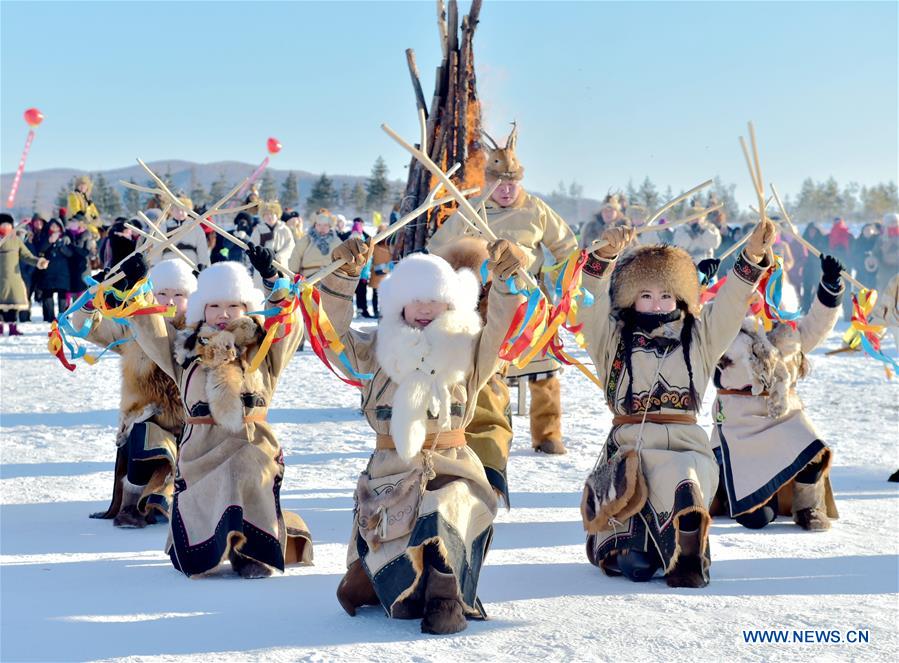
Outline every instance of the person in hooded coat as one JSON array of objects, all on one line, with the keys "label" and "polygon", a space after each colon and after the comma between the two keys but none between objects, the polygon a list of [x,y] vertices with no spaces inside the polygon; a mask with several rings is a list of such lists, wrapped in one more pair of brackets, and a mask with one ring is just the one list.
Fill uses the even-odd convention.
[{"label": "person in hooded coat", "polygon": [[377,329],[352,330],[353,296],[358,276],[369,258],[368,246],[359,238],[350,238],[333,255],[349,262],[321,283],[322,304],[345,346],[349,368],[335,356],[332,363],[350,376],[362,375],[362,410],[376,434],[376,448],[357,484],[355,514],[345,575],[338,589],[338,601],[351,616],[359,606],[380,604],[390,617],[421,619],[422,632],[445,634],[466,629],[466,617],[485,618],[485,612],[476,592],[481,569],[491,539],[497,501],[479,458],[466,444],[465,428],[475,415],[475,395],[497,372],[499,348],[523,296],[510,294],[507,279],[528,263],[523,252],[504,239],[491,244],[489,268],[494,277],[485,325],[476,310],[480,288],[477,277],[467,270],[455,271],[445,260],[433,255],[415,254],[400,261],[380,286],[382,319]]},{"label": "person in hooded coat", "polygon": [[719,359],[736,337],[751,295],[767,265],[766,256],[776,234],[773,224],[767,220],[758,225],[713,303],[699,310],[699,280],[692,259],[683,249],[666,245],[639,247],[625,252],[635,236],[631,228],[608,229],[602,237],[610,244],[592,253],[584,267],[583,286],[594,295],[594,306],[584,309],[581,318],[587,350],[603,385],[607,404],[614,414],[611,431],[582,493],[581,512],[587,535],[587,559],[608,575],[623,575],[633,581],[648,581],[660,569],[671,587],[702,587],[708,584],[711,559],[708,543],[709,507],[718,484],[717,465],[707,434],[696,422],[702,396]]}]

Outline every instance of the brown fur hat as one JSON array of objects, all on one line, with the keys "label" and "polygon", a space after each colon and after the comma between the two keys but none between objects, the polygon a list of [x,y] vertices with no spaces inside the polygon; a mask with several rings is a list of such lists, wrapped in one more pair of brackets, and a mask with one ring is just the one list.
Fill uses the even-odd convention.
[{"label": "brown fur hat", "polygon": [[[434,251],[433,254],[445,259],[455,271],[462,269],[469,269],[480,279],[482,265],[489,257],[487,246],[487,241],[480,237],[462,237]],[[482,285],[478,308],[483,323],[486,321],[486,310],[487,294],[493,274],[488,271],[488,282]]]},{"label": "brown fur hat", "polygon": [[678,301],[683,303],[693,316],[698,316],[700,307],[699,302],[700,287],[696,268],[689,254],[681,248],[668,245],[639,246],[628,253],[618,261],[611,278],[610,295],[614,314],[634,305],[642,288],[649,284],[663,285],[670,290]]}]

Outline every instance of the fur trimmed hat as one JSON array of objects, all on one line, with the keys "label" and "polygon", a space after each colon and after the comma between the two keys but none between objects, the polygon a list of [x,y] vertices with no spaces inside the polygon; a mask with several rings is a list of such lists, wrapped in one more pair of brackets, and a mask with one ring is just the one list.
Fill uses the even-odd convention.
[{"label": "fur trimmed hat", "polygon": [[168,290],[173,290],[190,295],[197,290],[197,280],[189,266],[182,259],[168,259],[157,263],[149,270],[149,278],[153,286],[153,291]]},{"label": "fur trimmed hat", "polygon": [[474,273],[466,269],[456,272],[446,260],[435,255],[413,254],[401,260],[379,286],[380,309],[384,319],[392,321],[400,320],[405,306],[413,301],[438,301],[448,304],[451,309],[459,311],[476,311],[480,290],[480,284]]},{"label": "fur trimmed hat", "polygon": [[696,268],[690,255],[683,249],[669,245],[653,245],[638,247],[624,255],[617,263],[611,277],[610,290],[613,312],[616,316],[622,310],[633,306],[642,289],[647,285],[664,286],[682,303],[693,316],[698,316],[700,307],[699,300],[700,287]]},{"label": "fur trimmed hat", "polygon": [[262,292],[254,285],[252,278],[242,264],[230,260],[214,264],[201,272],[197,282],[197,289],[189,299],[186,315],[186,325],[191,326],[204,320],[206,305],[212,302],[239,302],[245,304],[248,312],[261,310],[265,299]]}]

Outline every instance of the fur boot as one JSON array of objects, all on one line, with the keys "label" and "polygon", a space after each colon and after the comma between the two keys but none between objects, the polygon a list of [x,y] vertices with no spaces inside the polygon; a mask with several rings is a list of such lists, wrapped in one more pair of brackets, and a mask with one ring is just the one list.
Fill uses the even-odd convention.
[{"label": "fur boot", "polygon": [[826,514],[824,478],[820,479],[814,483],[802,483],[798,481],[794,482],[792,509],[794,522],[806,531],[825,531],[831,528],[830,521]]},{"label": "fur boot", "polygon": [[466,629],[467,625],[459,595],[458,585],[455,576],[451,573],[442,573],[433,567],[429,567],[427,575],[427,582],[425,592],[425,612],[421,624],[421,632],[440,635],[456,633]]},{"label": "fur boot", "polygon": [[271,576],[273,572],[271,568],[264,564],[246,557],[242,555],[232,547],[229,553],[229,560],[235,572],[245,579],[256,579],[265,578]]},{"label": "fur boot", "polygon": [[530,421],[532,444],[535,451],[551,454],[565,454],[566,450],[562,441],[561,421],[562,417],[560,382],[558,376],[554,376],[541,380],[528,380],[531,398]]},{"label": "fur boot", "polygon": [[678,530],[677,534],[680,547],[680,554],[674,568],[665,578],[669,587],[693,588],[701,588],[707,586],[709,582],[703,568],[701,532],[699,528],[692,530]]},{"label": "fur boot", "polygon": [[340,604],[349,616],[355,616],[357,608],[364,606],[374,606],[379,604],[379,600],[374,590],[372,583],[362,565],[361,561],[357,559],[350,566],[341,580],[337,590],[337,597]]}]

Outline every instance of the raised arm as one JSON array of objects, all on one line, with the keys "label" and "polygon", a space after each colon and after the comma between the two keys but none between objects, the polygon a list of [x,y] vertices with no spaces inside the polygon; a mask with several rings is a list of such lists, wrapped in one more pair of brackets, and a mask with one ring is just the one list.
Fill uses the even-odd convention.
[{"label": "raised arm", "polygon": [[[270,371],[274,376],[278,376],[286,365],[294,355],[304,335],[304,327],[301,312],[295,311],[290,322],[290,331],[277,342],[272,344],[265,358]],[[278,275],[273,265],[274,255],[273,251],[267,248],[252,244],[247,254],[252,265],[261,276],[264,291],[268,305],[276,306],[283,303],[283,298],[287,293],[283,291],[273,292],[273,286]]]},{"label": "raised arm", "polygon": [[488,296],[487,319],[481,334],[475,356],[475,369],[473,378],[479,391],[498,369],[500,362],[499,351],[518,308],[525,300],[523,295],[510,293],[508,279],[527,266],[527,256],[514,244],[506,240],[497,240],[488,247],[489,258],[488,267],[493,276],[492,283]]},{"label": "raised arm", "polygon": [[[478,236],[463,219],[462,215],[457,211],[448,218],[444,222],[432,237],[428,238],[428,249],[432,252],[437,252],[449,244],[466,235]],[[481,200],[473,200],[472,203],[476,208],[480,205]]]},{"label": "raised arm", "polygon": [[612,274],[618,257],[633,241],[635,234],[629,227],[606,228],[601,238],[606,244],[589,255],[583,271],[583,286],[594,298],[592,306],[579,306],[579,318],[583,326],[582,330],[588,353],[593,360],[597,376],[604,383],[607,377],[605,371],[608,364],[608,354],[615,350],[609,346],[616,329],[616,323],[611,314],[612,306],[609,289]]},{"label": "raised arm", "polygon": [[727,350],[739,332],[747,311],[750,299],[759,281],[769,265],[768,256],[776,234],[775,226],[767,219],[757,225],[745,248],[741,252],[726,280],[712,303],[705,306],[702,311],[699,331],[700,337],[699,344],[707,370],[711,371],[720,358]]},{"label": "raised arm", "polygon": [[840,273],[844,267],[839,260],[831,256],[821,255],[822,277],[818,287],[816,298],[809,311],[798,323],[802,353],[809,353],[821,344],[827,337],[835,325],[841,312],[841,305],[845,290]]},{"label": "raised arm", "polygon": [[542,200],[537,199],[537,203],[543,222],[543,235],[542,242],[554,257],[557,263],[567,259],[574,250],[578,248],[577,239],[571,229],[561,216]]},{"label": "raised arm", "polygon": [[[173,326],[167,323],[163,314],[155,314],[132,316],[129,320],[134,339],[149,358],[177,383],[180,377],[180,367],[175,363],[173,348],[177,332]],[[125,274],[125,287],[138,281],[145,276],[148,270],[147,264],[143,255],[139,253],[135,253],[123,264],[121,269]]]}]

